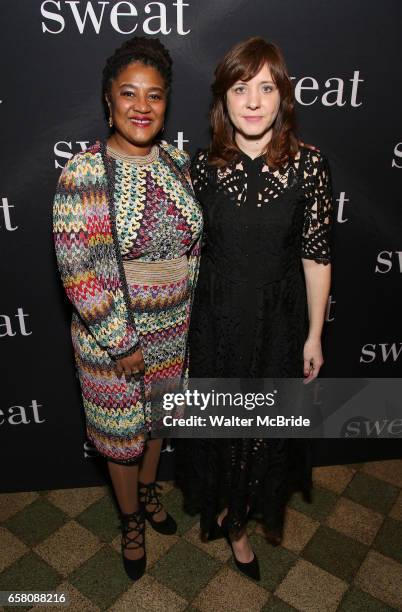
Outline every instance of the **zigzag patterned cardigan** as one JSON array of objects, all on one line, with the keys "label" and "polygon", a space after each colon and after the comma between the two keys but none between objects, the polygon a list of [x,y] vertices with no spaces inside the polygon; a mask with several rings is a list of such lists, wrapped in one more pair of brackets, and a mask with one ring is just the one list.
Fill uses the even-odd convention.
[{"label": "zigzag patterned cardigan", "polygon": [[[135,328],[117,235],[114,202],[113,162],[107,157],[105,144],[98,142],[92,147],[70,159],[64,168],[59,179],[53,210],[53,226],[56,255],[61,278],[68,297],[79,316],[94,337],[100,347],[106,350],[112,359],[117,359],[130,355],[139,348],[138,335]],[[194,194],[188,177],[189,155],[164,142],[160,142],[160,154],[173,172],[194,198]],[[188,252],[190,288],[192,295],[198,274],[200,245],[199,239]]]}]

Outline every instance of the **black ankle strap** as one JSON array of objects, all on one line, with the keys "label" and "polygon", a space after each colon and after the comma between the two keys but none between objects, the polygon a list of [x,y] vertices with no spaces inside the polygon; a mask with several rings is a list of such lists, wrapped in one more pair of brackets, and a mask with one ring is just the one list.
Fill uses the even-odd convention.
[{"label": "black ankle strap", "polygon": [[162,511],[163,507],[159,499],[159,494],[162,489],[161,485],[155,482],[145,484],[138,482],[141,499],[141,501],[145,506],[150,505],[154,505],[156,506],[152,513],[153,514]]},{"label": "black ankle strap", "polygon": [[122,546],[126,549],[133,550],[144,547],[145,519],[142,508],[140,510],[130,514],[120,513],[122,536]]}]

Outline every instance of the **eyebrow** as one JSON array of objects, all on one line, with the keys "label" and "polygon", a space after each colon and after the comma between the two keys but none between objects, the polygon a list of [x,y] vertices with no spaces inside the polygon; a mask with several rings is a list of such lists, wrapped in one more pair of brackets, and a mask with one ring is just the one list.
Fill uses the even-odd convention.
[{"label": "eyebrow", "polygon": [[[275,85],[274,81],[267,80],[265,81],[260,81],[259,84],[270,84]],[[246,81],[240,80],[235,83],[249,84],[247,83],[250,81]]]},{"label": "eyebrow", "polygon": [[[131,89],[136,89],[137,87],[138,86],[128,83],[121,83],[123,84],[119,84],[119,88],[126,87],[133,88]],[[165,89],[159,86],[155,86],[157,85],[149,87],[147,88],[151,90],[156,90],[165,91]]]}]

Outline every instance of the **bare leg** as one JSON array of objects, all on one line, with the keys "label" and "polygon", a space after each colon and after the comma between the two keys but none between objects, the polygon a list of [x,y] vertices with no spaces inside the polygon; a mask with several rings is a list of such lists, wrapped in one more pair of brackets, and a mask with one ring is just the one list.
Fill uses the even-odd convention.
[{"label": "bare leg", "polygon": [[162,445],[163,439],[154,439],[148,441],[146,445],[145,451],[142,459],[139,471],[139,481],[145,484],[155,481]]},{"label": "bare leg", "polygon": [[[155,439],[147,442],[146,448],[144,453],[139,471],[139,475],[138,480],[145,485],[155,481],[163,439]],[[166,512],[162,509],[153,516],[154,520],[159,521],[163,521],[166,517]],[[155,504],[147,504],[146,509],[151,512],[155,510],[156,506]]]},{"label": "bare leg", "polygon": [[[138,465],[124,465],[118,464],[108,461],[108,467],[114,489],[121,512],[125,514],[129,514],[138,511]],[[143,550],[139,548],[133,550],[129,547],[125,550],[124,555],[129,559],[137,559],[143,556]]]},{"label": "bare leg", "polygon": [[[248,563],[253,560],[254,554],[248,539],[247,533],[245,529],[241,536],[236,539],[231,539],[234,554],[238,561],[244,563]],[[219,515],[217,519],[218,524],[221,525],[222,521],[227,514],[228,510],[226,507]]]}]

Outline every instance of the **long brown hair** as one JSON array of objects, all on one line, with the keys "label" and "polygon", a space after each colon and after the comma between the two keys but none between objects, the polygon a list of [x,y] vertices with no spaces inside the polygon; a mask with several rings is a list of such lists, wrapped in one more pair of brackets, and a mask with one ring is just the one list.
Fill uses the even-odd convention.
[{"label": "long brown hair", "polygon": [[280,167],[290,159],[294,157],[298,150],[298,143],[295,133],[294,93],[293,88],[282,53],[276,45],[266,41],[260,37],[253,37],[232,47],[217,67],[215,71],[215,80],[212,86],[213,100],[210,116],[212,131],[212,139],[210,148],[209,163],[219,167],[223,167],[237,160],[239,156],[239,149],[234,140],[235,131],[228,115],[226,100],[227,91],[238,80],[247,81],[253,78],[266,63],[280,94],[280,105],[278,114],[273,125],[272,137],[266,153],[266,162],[274,168]]}]

